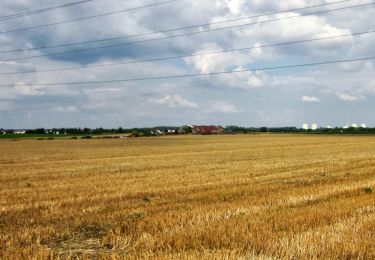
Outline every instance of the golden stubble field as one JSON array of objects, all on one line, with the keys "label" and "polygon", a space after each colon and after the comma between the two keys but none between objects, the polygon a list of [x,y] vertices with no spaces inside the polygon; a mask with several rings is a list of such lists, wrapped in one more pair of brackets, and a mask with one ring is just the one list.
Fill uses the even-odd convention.
[{"label": "golden stubble field", "polygon": [[101,140],[0,140],[0,259],[96,258],[115,259],[129,258],[176,259],[253,259],[292,258],[313,259],[352,258],[375,259],[375,137],[352,136],[243,135],[239,136],[187,136]]}]

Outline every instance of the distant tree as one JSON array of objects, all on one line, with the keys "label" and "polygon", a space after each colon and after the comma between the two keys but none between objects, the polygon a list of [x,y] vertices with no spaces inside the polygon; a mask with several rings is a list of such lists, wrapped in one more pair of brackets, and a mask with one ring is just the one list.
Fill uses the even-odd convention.
[{"label": "distant tree", "polygon": [[135,128],[133,129],[132,130],[131,134],[132,132],[132,136],[137,137],[138,137],[140,133],[139,129]]},{"label": "distant tree", "polygon": [[34,134],[45,134],[45,129],[43,128],[39,128],[34,130]]},{"label": "distant tree", "polygon": [[90,134],[91,130],[89,128],[85,128],[80,131],[84,134]]},{"label": "distant tree", "polygon": [[187,133],[185,134],[192,133],[192,128],[186,125],[185,125],[181,127],[179,131],[182,133]]},{"label": "distant tree", "polygon": [[102,128],[98,128],[94,129],[91,130],[89,129],[84,129],[84,132],[86,135],[88,131],[88,133],[97,134],[101,134],[105,133],[105,130]]}]

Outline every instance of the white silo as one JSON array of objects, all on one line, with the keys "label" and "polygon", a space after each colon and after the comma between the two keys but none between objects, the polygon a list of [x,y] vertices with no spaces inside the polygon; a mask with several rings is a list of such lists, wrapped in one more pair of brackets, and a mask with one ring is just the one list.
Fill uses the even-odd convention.
[{"label": "white silo", "polygon": [[304,130],[308,130],[309,128],[308,124],[306,123],[305,122],[302,126],[303,131]]},{"label": "white silo", "polygon": [[318,124],[314,123],[313,123],[311,127],[312,130],[317,130],[318,128]]}]

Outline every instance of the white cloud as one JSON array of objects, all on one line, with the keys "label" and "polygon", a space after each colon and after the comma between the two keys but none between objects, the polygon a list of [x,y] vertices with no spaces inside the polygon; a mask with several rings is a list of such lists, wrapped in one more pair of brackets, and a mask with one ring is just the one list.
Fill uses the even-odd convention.
[{"label": "white cloud", "polygon": [[108,87],[110,88],[99,88],[87,89],[83,90],[87,93],[91,93],[106,92],[119,92],[122,90],[119,88],[112,88]]},{"label": "white cloud", "polygon": [[244,3],[245,5],[245,0],[230,0],[228,3],[228,7],[231,13],[235,14],[239,14],[243,9]]},{"label": "white cloud", "polygon": [[24,96],[40,96],[45,94],[47,92],[42,88],[44,87],[28,85],[26,83],[22,82],[18,82],[14,87],[17,93]]},{"label": "white cloud", "polygon": [[364,96],[360,95],[359,96],[355,95],[348,94],[344,93],[346,94],[337,94],[337,95],[340,100],[352,102],[355,101],[363,100],[364,98]]},{"label": "white cloud", "polygon": [[76,110],[78,110],[76,106],[72,105],[67,105],[69,106],[59,106],[53,109],[54,111],[62,113],[73,113],[78,111]]},{"label": "white cloud", "polygon": [[212,104],[209,110],[210,113],[220,113],[227,114],[240,113],[244,111],[240,110],[233,105],[224,101],[217,101]]},{"label": "white cloud", "polygon": [[317,103],[315,102],[320,102],[320,99],[316,97],[312,96],[303,96],[302,99],[303,102],[313,102]]},{"label": "white cloud", "polygon": [[[214,76],[211,80],[216,84],[233,88],[250,89],[258,88],[263,87],[267,84],[271,84],[272,79],[268,75],[262,71],[250,71],[248,72],[236,72],[228,74],[224,74],[220,76]],[[242,70],[245,68],[240,67],[234,70]]]},{"label": "white cloud", "polygon": [[[189,65],[193,66],[198,72],[203,73],[207,73],[214,72],[223,71],[235,65],[238,66],[244,65],[250,63],[252,59],[250,51],[246,53],[236,52],[230,52],[226,53],[221,53],[205,55],[201,55],[192,57],[185,58],[185,62]],[[197,54],[202,53],[207,53],[219,51],[222,51],[223,49],[215,44],[208,44],[200,50],[196,52]],[[255,55],[258,55],[258,53],[254,52]]]},{"label": "white cloud", "polygon": [[197,104],[191,101],[189,101],[176,94],[172,95],[167,95],[161,98],[151,100],[158,104],[170,106],[168,107],[178,107],[193,108],[197,108],[198,106]]},{"label": "white cloud", "polygon": [[341,68],[345,71],[350,72],[355,72],[359,71],[365,67],[366,62],[362,61],[357,61],[359,62],[348,62],[341,64]]}]

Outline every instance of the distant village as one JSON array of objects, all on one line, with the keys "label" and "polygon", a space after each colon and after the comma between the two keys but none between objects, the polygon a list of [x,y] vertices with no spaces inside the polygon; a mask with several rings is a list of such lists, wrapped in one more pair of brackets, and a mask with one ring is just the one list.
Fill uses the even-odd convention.
[{"label": "distant village", "polygon": [[229,126],[224,127],[219,125],[186,125],[179,127],[164,126],[147,128],[124,128],[110,129],[98,128],[94,129],[86,128],[60,128],[46,129],[42,128],[34,129],[0,129],[0,135],[5,137],[10,135],[17,136],[84,136],[88,137],[101,135],[105,136],[122,137],[162,136],[163,135],[176,135],[183,134],[202,135],[229,134],[282,133],[303,133],[326,134],[375,134],[375,128],[368,128],[365,123],[359,124],[354,123],[350,125],[348,124],[342,127],[332,127],[330,126],[320,127],[315,123],[310,124],[304,123],[301,128],[293,127],[251,127]]},{"label": "distant village", "polygon": [[[343,129],[347,129],[352,128],[356,129],[357,128],[361,128],[366,129],[367,127],[367,125],[363,123],[362,124],[352,123],[350,126],[348,122],[346,125],[341,128]],[[305,130],[312,130],[314,131],[319,129],[319,127],[317,123],[312,123],[310,128],[309,123],[305,123],[302,125],[302,129]],[[333,127],[329,125],[320,128],[330,129],[334,129],[334,127]]]},{"label": "distant village", "polygon": [[60,135],[64,135],[87,134],[118,134],[125,133],[123,134],[144,135],[164,135],[187,134],[207,135],[214,134],[221,134],[225,133],[226,129],[224,127],[215,125],[187,125],[180,127],[161,127],[145,128],[141,128],[123,129],[125,128],[112,129],[96,128],[98,129],[80,128],[62,128],[46,129],[42,128],[25,130],[27,129],[6,129],[8,130],[2,129],[0,130],[0,134],[4,135],[9,134],[20,135],[33,134]]}]

